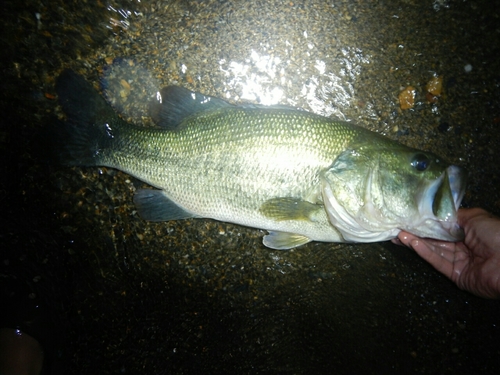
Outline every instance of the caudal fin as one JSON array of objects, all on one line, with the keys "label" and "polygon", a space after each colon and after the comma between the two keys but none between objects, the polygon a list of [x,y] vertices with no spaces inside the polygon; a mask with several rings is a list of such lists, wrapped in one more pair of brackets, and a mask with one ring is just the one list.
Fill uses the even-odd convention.
[{"label": "caudal fin", "polygon": [[56,90],[59,102],[67,117],[65,124],[58,124],[54,135],[57,146],[57,156],[61,164],[72,165],[100,165],[103,153],[112,146],[114,136],[113,129],[121,120],[114,111],[91,85],[81,76],[70,70],[64,70],[56,82]]}]

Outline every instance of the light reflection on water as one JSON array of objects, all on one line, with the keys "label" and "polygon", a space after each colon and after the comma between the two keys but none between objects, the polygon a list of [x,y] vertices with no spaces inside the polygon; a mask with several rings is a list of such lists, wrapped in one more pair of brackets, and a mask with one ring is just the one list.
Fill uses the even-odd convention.
[{"label": "light reflection on water", "polygon": [[[354,119],[352,110],[356,101],[356,82],[363,69],[371,63],[371,56],[354,46],[344,46],[337,49],[317,44],[314,33],[303,30],[294,36],[290,35],[285,39],[270,39],[255,43],[247,49],[239,50],[237,55],[228,48],[223,57],[213,62],[219,70],[217,85],[222,92],[219,96],[236,103],[241,101],[269,105],[282,104],[305,109],[324,116],[342,119]],[[132,22],[143,22],[148,17],[142,17],[141,7],[139,1],[130,3],[128,9],[116,6],[108,5],[107,10],[111,13],[107,27],[116,31],[121,29],[128,30]],[[201,81],[203,75],[212,73],[215,78],[212,65],[212,72],[190,68],[189,60],[161,62],[166,66],[158,66],[158,71],[170,71],[172,67],[177,67],[179,75],[196,77]],[[376,119],[377,115],[369,103],[365,103],[362,117]],[[440,4],[446,4],[446,0],[435,0]],[[178,84],[174,81],[166,84]]]},{"label": "light reflection on water", "polygon": [[435,11],[439,11],[442,9],[447,9],[450,7],[449,2],[448,0],[434,0],[433,3],[433,8]]},{"label": "light reflection on water", "polygon": [[[362,70],[362,66],[370,63],[369,56],[365,56],[359,48],[344,47],[340,51],[342,57],[330,60],[317,59],[312,56],[305,56],[298,62],[286,57],[292,54],[292,47],[290,43],[286,42],[288,49],[283,55],[269,54],[250,50],[247,58],[239,59],[221,59],[218,66],[227,79],[223,83],[225,99],[237,101],[250,101],[265,105],[281,104],[285,103],[292,106],[297,106],[298,99],[302,99],[311,111],[326,116],[335,116],[339,118],[344,118],[344,110],[352,105],[355,94],[355,82]],[[291,98],[287,96],[287,89],[297,85],[299,81],[301,98]],[[315,48],[313,44],[309,44],[310,49]]]},{"label": "light reflection on water", "polygon": [[[109,20],[109,24],[105,27],[114,31],[119,30],[120,28],[124,30],[128,30],[130,26],[130,19],[132,15],[137,16],[142,16],[142,12],[135,10],[130,10],[122,8],[114,7],[109,3],[106,10],[110,13]],[[140,1],[137,2],[140,3]]]},{"label": "light reflection on water", "polygon": [[226,99],[245,100],[256,102],[265,105],[271,105],[276,104],[282,101],[284,92],[282,88],[278,86],[273,86],[272,84],[278,76],[282,86],[286,86],[284,66],[279,56],[261,55],[252,49],[248,58],[243,61],[228,61],[222,58],[219,62],[220,70],[225,73],[227,79],[224,83],[224,87],[241,92],[241,95],[231,98],[230,91],[226,90]]}]

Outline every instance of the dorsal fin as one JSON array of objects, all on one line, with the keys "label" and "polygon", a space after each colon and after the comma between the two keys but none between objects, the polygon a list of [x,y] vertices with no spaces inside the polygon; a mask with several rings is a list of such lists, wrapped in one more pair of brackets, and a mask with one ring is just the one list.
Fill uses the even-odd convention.
[{"label": "dorsal fin", "polygon": [[161,99],[157,124],[164,128],[175,130],[182,121],[187,117],[210,109],[232,107],[233,105],[221,99],[204,95],[200,93],[194,92],[178,86],[167,86],[160,91]]}]

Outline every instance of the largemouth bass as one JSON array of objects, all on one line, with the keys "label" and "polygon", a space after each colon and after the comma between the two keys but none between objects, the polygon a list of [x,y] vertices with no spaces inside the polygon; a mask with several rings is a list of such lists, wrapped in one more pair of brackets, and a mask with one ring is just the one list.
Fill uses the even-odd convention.
[{"label": "largemouth bass", "polygon": [[124,122],[84,78],[69,70],[62,73],[55,85],[59,101],[67,117],[66,125],[59,129],[65,138],[60,160],[69,165],[105,166],[124,171],[157,189],[139,189],[133,197],[139,214],[148,221],[164,221],[191,218],[209,218],[267,230],[263,240],[265,246],[275,249],[290,249],[312,241],[333,242],[375,242],[394,238],[402,230],[421,236],[456,242],[463,238],[463,232],[457,223],[457,210],[464,194],[465,185],[463,172],[459,167],[450,165],[434,154],[407,147],[380,135],[349,123],[282,106],[233,105],[223,100],[173,86],[161,89],[158,113],[158,128],[146,128]]}]

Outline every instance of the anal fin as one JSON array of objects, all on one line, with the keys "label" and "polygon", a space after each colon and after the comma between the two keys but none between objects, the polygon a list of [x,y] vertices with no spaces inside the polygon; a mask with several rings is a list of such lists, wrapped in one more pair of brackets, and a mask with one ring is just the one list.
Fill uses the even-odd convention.
[{"label": "anal fin", "polygon": [[305,236],[293,233],[274,231],[270,231],[269,234],[264,236],[263,240],[263,244],[267,247],[278,250],[286,250],[294,248],[305,244],[312,241],[311,239]]},{"label": "anal fin", "polygon": [[139,213],[142,218],[148,221],[165,221],[185,219],[195,217],[197,216],[185,210],[173,202],[166,196],[162,190],[141,189],[136,192],[134,198],[134,202]]}]

